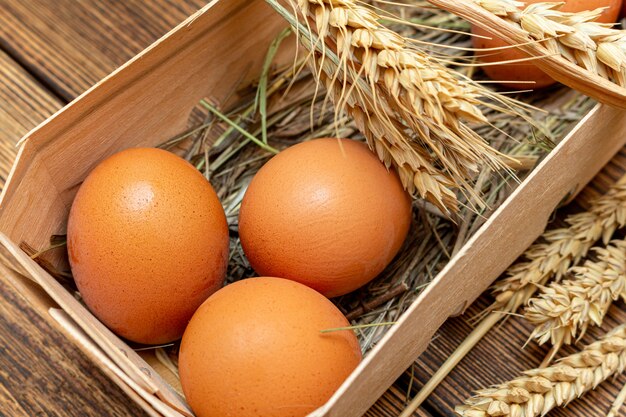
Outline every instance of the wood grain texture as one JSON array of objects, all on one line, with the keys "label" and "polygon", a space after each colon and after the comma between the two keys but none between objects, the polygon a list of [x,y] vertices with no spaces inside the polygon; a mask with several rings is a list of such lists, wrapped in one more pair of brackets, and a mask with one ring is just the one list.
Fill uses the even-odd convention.
[{"label": "wood grain texture", "polygon": [[0,187],[4,184],[17,152],[16,143],[21,137],[61,107],[62,103],[48,93],[22,68],[5,53],[0,50]]},{"label": "wood grain texture", "polygon": [[[29,34],[35,36],[34,52],[37,62],[51,63],[42,52],[58,54],[61,65],[54,67],[64,73],[69,85],[80,86],[67,95],[56,87],[54,91],[61,99],[43,89],[36,79],[46,83],[51,77],[26,65],[34,75],[30,75],[4,52],[0,52],[0,125],[2,129],[0,140],[0,178],[3,184],[16,152],[15,144],[19,138],[62,106],[63,100],[68,100],[101,78],[186,17],[194,9],[184,4],[159,4],[159,9],[148,13],[135,13],[135,19],[130,21],[126,2],[93,3],[87,2],[67,2],[63,4],[53,4],[49,2],[12,3],[32,7],[40,19],[49,19],[46,25],[29,12],[14,15],[17,27],[2,26],[2,47],[10,53],[27,51],[21,45],[7,44],[7,34],[26,40]],[[55,369],[40,369],[38,382],[31,379],[21,390],[34,403],[53,404],[34,411],[28,403],[21,414],[12,411],[7,415],[143,415],[139,408],[131,401],[107,378],[102,375],[84,356],[76,357],[80,352],[63,336],[55,333],[54,346],[65,347],[73,353],[55,355],[57,362],[64,366],[85,367],[89,374],[85,375],[77,371],[70,375]],[[15,386],[3,385],[8,405],[0,408],[4,413],[24,402],[13,393]],[[49,374],[54,374],[59,381],[59,393],[69,399],[65,402],[56,402],[53,390],[40,388],[50,380],[57,383]],[[37,354],[22,360],[8,352],[7,359],[37,367]],[[24,339],[25,346],[13,343],[16,348],[28,354],[30,346],[37,346],[37,341]],[[78,398],[73,407],[72,393],[74,389],[93,402],[91,406]],[[12,10],[5,1],[1,6],[0,19],[10,18]],[[40,329],[29,330],[46,338],[48,333]],[[98,68],[81,65],[80,61],[95,63]],[[80,13],[92,10],[90,4],[97,15],[88,16]],[[63,23],[75,26],[75,32],[63,27]],[[80,386],[74,387],[70,381],[77,377]],[[50,37],[59,42],[50,49]],[[2,288],[10,295],[9,286],[2,282]],[[85,45],[96,46],[91,50],[80,49]],[[88,388],[93,384],[96,390],[93,396]],[[14,309],[28,311],[22,304]],[[45,71],[46,65],[34,64]],[[9,316],[20,316],[14,310]],[[100,411],[100,407],[105,407],[111,411]],[[100,400],[105,395],[110,400]],[[63,408],[71,409],[63,414]],[[18,386],[22,379],[16,378]],[[93,41],[85,43],[84,38]],[[146,9],[155,4],[147,4]]]},{"label": "wood grain texture", "polygon": [[[207,93],[219,102],[235,87],[248,66],[254,74],[260,65],[266,46],[284,23],[260,1],[219,3],[192,18],[130,63],[103,81],[29,136],[11,180],[4,193],[0,210],[0,228],[15,242],[25,241],[36,247],[44,247],[51,234],[63,233],[67,210],[77,186],[92,167],[103,157],[128,146],[153,145],[175,133],[194,104]],[[589,122],[561,143],[459,253],[375,348],[324,407],[312,414],[318,416],[360,416],[428,343],[431,336],[446,319],[473,300],[543,229],[553,208],[567,193],[588,181],[617,150],[622,142],[606,143],[603,138],[608,134],[623,140],[626,136],[623,114],[604,106],[590,116]],[[74,319],[123,367],[126,358],[115,347],[114,340],[87,320],[81,311],[68,309]],[[55,289],[53,279],[43,274],[30,272],[64,308],[71,305],[69,299]],[[496,263],[478,264],[475,260],[497,252]],[[499,243],[505,234],[518,236],[508,247]],[[251,27],[260,21],[264,23],[253,33],[239,31],[239,27]],[[562,176],[570,163],[580,168],[569,176]],[[221,57],[221,65],[209,68],[215,55]],[[606,129],[602,132],[593,126],[606,121]],[[39,198],[43,190],[55,190],[43,198]],[[449,303],[440,303],[444,297],[450,297]]]},{"label": "wood grain texture", "polygon": [[[260,68],[268,44],[284,26],[284,21],[263,2],[230,1],[226,2],[213,2],[172,33],[131,62],[101,81],[96,86],[29,135],[18,157],[19,163],[3,192],[0,213],[2,231],[16,242],[26,241],[35,248],[46,247],[51,234],[64,234],[68,210],[80,183],[99,161],[117,151],[133,146],[155,146],[185,130],[191,109],[204,97],[220,105],[228,99],[235,99],[238,86],[258,73],[252,68]],[[33,204],[37,206],[38,216],[46,216],[45,221],[26,222],[18,220],[34,209]],[[237,31],[234,22],[250,28],[260,20],[265,23],[253,32]],[[56,190],[54,194],[40,199],[43,190]],[[211,67],[215,56],[220,56],[220,65]],[[57,257],[50,261],[62,261]]]},{"label": "wood grain texture", "polygon": [[202,0],[158,0],[142,1],[86,0],[82,1],[70,0],[49,1],[43,0],[0,0],[0,47],[44,84],[48,88],[65,101],[70,101],[104,77],[207,3]]},{"label": "wood grain texture", "polygon": [[[409,384],[403,384],[407,378],[403,378],[396,384],[389,388],[383,396],[365,413],[364,417],[397,417],[405,407],[407,394],[410,390]],[[432,414],[422,408],[422,409],[417,410],[415,415],[421,417],[434,417],[438,414]]]},{"label": "wood grain texture", "polygon": [[[192,108],[204,97],[216,103],[225,103],[239,87],[240,83],[250,82],[261,66],[269,43],[286,23],[261,0],[252,2],[241,0],[226,2],[212,1],[167,36],[106,78],[28,135],[17,157],[18,162],[3,192],[1,210],[3,232],[10,233],[14,242],[26,241],[38,248],[47,246],[51,234],[64,233],[67,213],[75,192],[87,173],[102,159],[119,150],[134,146],[155,146],[183,130]],[[18,248],[5,242],[12,254],[71,317],[144,392],[155,395],[166,404],[186,414],[186,405],[139,357],[134,351],[107,329],[55,281]],[[260,21],[264,23],[254,32],[237,30],[237,23],[247,28],[256,25]],[[212,66],[215,57],[220,57],[220,66]],[[180,415],[174,411],[166,415]]]}]

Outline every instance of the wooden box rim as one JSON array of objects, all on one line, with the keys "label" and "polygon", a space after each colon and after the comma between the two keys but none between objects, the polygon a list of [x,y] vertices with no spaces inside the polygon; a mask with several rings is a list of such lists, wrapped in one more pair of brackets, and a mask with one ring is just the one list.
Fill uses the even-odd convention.
[{"label": "wooden box rim", "polygon": [[[181,399],[153,369],[103,326],[48,274],[20,250],[18,245],[24,238],[38,245],[62,227],[78,184],[99,160],[125,147],[154,145],[182,130],[190,110],[202,97],[209,96],[219,102],[226,96],[227,85],[234,85],[237,73],[260,67],[265,49],[274,36],[286,25],[262,0],[214,0],[44,122],[24,137],[18,155],[0,199],[0,241],[4,262],[14,271],[9,273],[30,277],[38,283],[55,302],[48,305],[51,320],[58,322],[73,341],[142,407],[151,415],[178,416],[191,414]],[[572,198],[626,142],[626,112],[598,105],[577,126],[539,165],[450,261],[444,269],[422,293],[327,403],[309,415],[317,417],[355,417],[363,414],[395,379],[427,346],[432,336],[448,317],[461,313],[504,271],[543,230],[553,210],[566,198]],[[69,144],[81,150],[90,149],[89,157],[84,154],[70,155]],[[42,299],[22,285],[23,294],[34,302]],[[255,23],[262,29],[238,32],[237,27]],[[210,53],[220,57],[222,67],[212,65]],[[136,103],[154,103],[150,113]],[[166,110],[173,113],[164,120],[154,120]]]}]

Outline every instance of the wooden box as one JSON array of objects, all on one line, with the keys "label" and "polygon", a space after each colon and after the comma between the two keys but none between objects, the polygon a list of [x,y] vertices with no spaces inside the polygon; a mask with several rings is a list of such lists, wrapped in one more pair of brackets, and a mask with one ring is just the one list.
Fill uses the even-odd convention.
[{"label": "wooden box", "polygon": [[[4,261],[11,270],[5,270],[28,299],[49,311],[50,317],[118,384],[151,415],[179,416],[192,414],[185,403],[165,379],[172,381],[165,369],[153,367],[100,323],[51,276],[18,248],[19,243],[25,241],[37,248],[46,247],[51,234],[64,234],[68,213],[74,194],[86,175],[100,160],[123,148],[156,145],[184,130],[191,110],[204,96],[222,105],[243,74],[258,74],[269,43],[286,24],[263,0],[214,0],[154,44],[43,123],[25,137],[1,199],[0,210],[0,240]],[[550,215],[558,204],[574,196],[626,142],[626,112],[598,105],[541,163],[450,262],[368,355],[327,404],[310,415],[320,417],[353,417],[362,415],[367,409],[427,346],[432,336],[448,317],[460,313],[490,285],[543,230]]]}]

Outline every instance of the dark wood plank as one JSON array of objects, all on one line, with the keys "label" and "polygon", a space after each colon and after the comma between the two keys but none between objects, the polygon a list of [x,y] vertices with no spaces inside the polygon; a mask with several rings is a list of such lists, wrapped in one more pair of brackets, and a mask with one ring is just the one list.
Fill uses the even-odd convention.
[{"label": "dark wood plank", "polygon": [[4,184],[17,151],[16,143],[23,135],[61,107],[62,103],[48,93],[30,76],[6,54],[0,51],[0,187]]},{"label": "dark wood plank", "polygon": [[63,100],[70,101],[179,23],[207,2],[202,0],[154,0],[147,2],[139,0],[124,1],[98,0],[75,1],[71,0],[48,1],[44,0],[0,0],[0,47]]},{"label": "dark wood plank", "polygon": [[[537,367],[546,355],[549,346],[540,347],[533,341],[523,348],[532,329],[521,317],[510,317],[503,326],[493,329],[470,353],[443,382],[424,404],[423,408],[436,415],[453,416],[455,406],[460,404],[476,390],[516,377],[524,370]],[[486,293],[470,307],[464,316],[450,319],[441,329],[429,348],[416,362],[413,369],[406,372],[395,384],[396,391],[407,393],[407,388],[412,379],[413,396],[472,330],[468,320],[488,305],[491,300],[490,293]],[[615,380],[611,379],[589,394],[571,404],[565,409],[559,409],[552,412],[551,416],[572,416],[589,417],[606,415],[615,397],[626,381],[626,375],[622,375]],[[580,194],[576,201],[558,212],[557,220],[562,219],[565,214],[588,206],[589,200],[596,197],[626,171],[626,149],[623,149],[611,162]],[[583,339],[580,346],[590,343],[618,324],[626,322],[626,309],[623,303],[617,303],[610,311],[601,328],[592,328]],[[577,347],[567,347],[562,349],[561,355],[578,351]],[[388,391],[379,402],[386,402],[395,395]],[[376,416],[383,416],[377,412]]]},{"label": "dark wood plank", "polygon": [[[46,312],[25,300],[16,290],[13,284],[4,274],[0,274],[0,415],[15,417],[42,415],[51,416],[141,416],[145,413],[136,405],[98,369],[68,339],[49,323],[50,318],[41,317]],[[31,77],[5,54],[0,51],[0,160],[0,179],[3,183],[15,155],[15,143],[25,133],[62,106],[61,102],[49,94]]]},{"label": "dark wood plank", "polygon": [[[371,407],[365,415],[364,417],[397,417],[402,411],[406,405],[407,392],[409,391],[409,386],[402,383],[397,383],[388,389],[384,396]],[[432,417],[434,416],[423,408],[416,411],[416,415],[420,417]]]}]

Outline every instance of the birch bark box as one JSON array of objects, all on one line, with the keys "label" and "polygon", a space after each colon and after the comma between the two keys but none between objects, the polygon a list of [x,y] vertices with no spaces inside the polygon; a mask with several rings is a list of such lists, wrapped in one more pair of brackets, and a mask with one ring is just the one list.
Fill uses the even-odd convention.
[{"label": "birch bark box", "polygon": [[[153,416],[190,416],[192,412],[173,387],[178,383],[171,373],[150,355],[140,356],[104,326],[51,276],[18,247],[22,241],[36,248],[47,247],[51,235],[65,233],[68,212],[75,194],[82,181],[98,162],[116,152],[130,147],[155,146],[185,130],[191,109],[204,97],[222,106],[233,100],[231,93],[244,75],[251,78],[260,72],[268,46],[287,23],[262,0],[214,0],[134,58],[29,133],[23,140],[0,202],[0,239],[5,270],[21,292],[35,305],[46,310],[50,319],[135,401]],[[539,165],[453,258],[380,341],[327,403],[310,415],[318,417],[354,417],[362,415],[427,346],[431,338],[448,317],[461,313],[540,235],[554,209],[566,199],[573,197],[610,159],[626,142],[626,112],[598,105]]]}]

